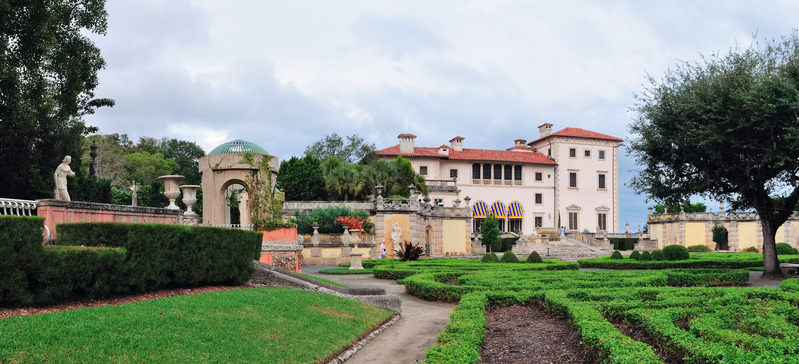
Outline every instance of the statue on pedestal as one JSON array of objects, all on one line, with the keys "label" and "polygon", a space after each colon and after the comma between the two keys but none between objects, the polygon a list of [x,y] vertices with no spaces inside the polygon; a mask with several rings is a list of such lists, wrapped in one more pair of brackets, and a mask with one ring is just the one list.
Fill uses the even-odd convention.
[{"label": "statue on pedestal", "polygon": [[132,201],[131,205],[134,206],[138,206],[138,200],[137,196],[138,186],[137,186],[135,181],[133,181],[131,186],[130,189],[132,192]]},{"label": "statue on pedestal", "polygon": [[56,168],[54,175],[55,183],[54,197],[56,200],[71,201],[67,188],[67,176],[74,177],[75,173],[70,169],[69,164],[71,161],[71,157],[68,155],[63,159],[61,164]]},{"label": "statue on pedestal", "polygon": [[391,233],[392,242],[395,244],[401,244],[402,242],[401,237],[402,233],[402,229],[398,223],[394,223],[392,226]]}]

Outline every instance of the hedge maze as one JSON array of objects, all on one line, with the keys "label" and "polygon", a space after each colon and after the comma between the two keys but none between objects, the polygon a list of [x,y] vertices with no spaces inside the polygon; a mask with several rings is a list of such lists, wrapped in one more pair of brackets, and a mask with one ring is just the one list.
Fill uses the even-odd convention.
[{"label": "hedge maze", "polygon": [[[750,273],[745,269],[685,269],[577,271],[566,263],[525,264],[482,263],[482,270],[473,262],[464,262],[462,270],[456,261],[437,262],[433,260],[411,266],[397,263],[377,264],[374,274],[389,278],[399,275],[408,292],[428,300],[461,300],[444,332],[439,334],[437,344],[427,352],[427,361],[431,363],[476,363],[480,358],[480,348],[485,332],[485,310],[488,306],[525,305],[539,301],[552,313],[571,321],[587,348],[603,363],[799,363],[799,279],[784,280],[780,289],[735,287],[746,283]],[[551,270],[561,264],[566,270]],[[408,275],[413,269],[421,273]],[[423,266],[429,270],[421,274]]]}]

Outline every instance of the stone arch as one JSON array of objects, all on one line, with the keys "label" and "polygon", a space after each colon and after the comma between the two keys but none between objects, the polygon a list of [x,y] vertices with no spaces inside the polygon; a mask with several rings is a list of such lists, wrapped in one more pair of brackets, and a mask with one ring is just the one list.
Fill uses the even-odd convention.
[{"label": "stone arch", "polygon": [[[199,160],[199,171],[202,177],[203,201],[203,215],[202,220],[204,225],[226,225],[226,213],[228,205],[224,194],[230,186],[237,184],[243,186],[245,190],[251,193],[252,189],[247,182],[254,174],[260,174],[262,179],[266,180],[266,172],[258,168],[267,157],[267,164],[272,173],[271,184],[275,185],[278,168],[278,159],[268,155],[265,150],[251,143],[240,140],[236,140],[221,145]],[[249,215],[250,207],[248,203],[247,210]]]}]

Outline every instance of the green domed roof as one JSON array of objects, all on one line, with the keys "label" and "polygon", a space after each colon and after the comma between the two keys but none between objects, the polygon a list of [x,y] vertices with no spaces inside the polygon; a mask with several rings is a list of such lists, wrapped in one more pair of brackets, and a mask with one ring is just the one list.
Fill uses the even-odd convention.
[{"label": "green domed roof", "polygon": [[232,141],[224,143],[213,149],[208,155],[227,154],[233,154],[246,153],[261,154],[268,155],[269,153],[263,148],[253,143],[241,139],[237,139]]}]

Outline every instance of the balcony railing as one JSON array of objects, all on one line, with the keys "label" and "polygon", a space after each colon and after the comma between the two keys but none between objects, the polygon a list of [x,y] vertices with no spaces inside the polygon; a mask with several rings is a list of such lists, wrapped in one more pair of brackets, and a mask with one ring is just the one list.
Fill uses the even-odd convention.
[{"label": "balcony railing", "polygon": [[458,192],[457,184],[455,179],[450,179],[448,180],[426,180],[429,192]]}]

